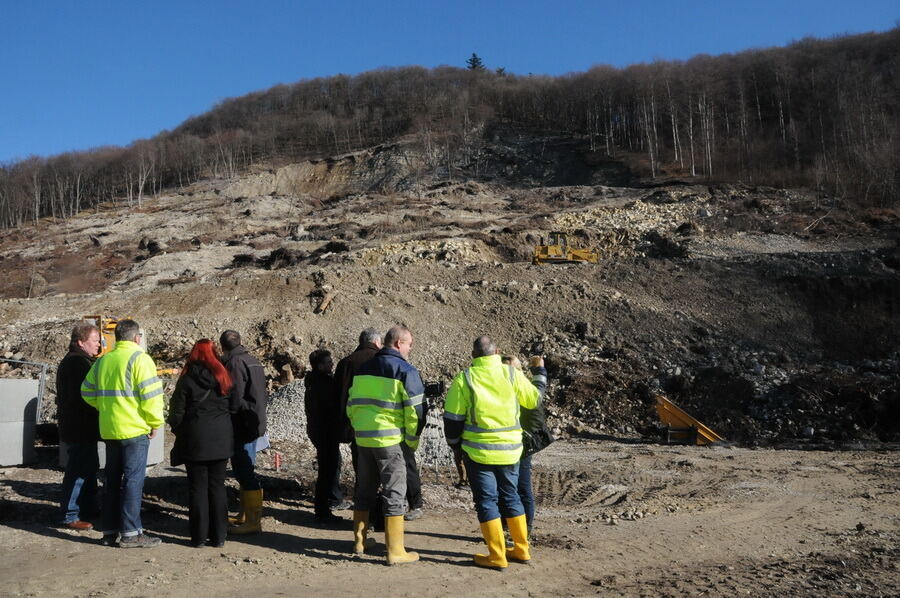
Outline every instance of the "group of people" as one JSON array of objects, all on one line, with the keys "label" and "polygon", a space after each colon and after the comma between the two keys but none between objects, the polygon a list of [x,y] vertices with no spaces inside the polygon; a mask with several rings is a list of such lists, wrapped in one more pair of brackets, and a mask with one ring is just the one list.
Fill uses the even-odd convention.
[{"label": "group of people", "polygon": [[[333,515],[332,511],[350,508],[351,504],[345,501],[339,485],[341,466],[340,444],[349,444],[354,473],[357,469],[358,453],[353,430],[346,409],[350,390],[355,372],[361,365],[374,357],[383,347],[383,336],[374,328],[367,328],[360,333],[356,349],[338,362],[336,368],[331,352],[326,349],[318,349],[309,354],[310,368],[304,379],[305,387],[304,401],[308,436],[317,453],[318,473],[315,489],[314,508],[316,521],[327,523],[336,523],[344,520]],[[420,479],[414,451],[402,443],[407,475],[406,504],[407,509],[403,519],[410,522],[423,516],[423,504]],[[419,433],[426,422],[423,416],[419,421]],[[376,510],[379,514],[381,502],[376,501]]]},{"label": "group of people", "polygon": [[[114,348],[100,357],[100,330],[91,323],[78,324],[72,331],[69,350],[57,369],[57,399],[60,440],[68,446],[61,504],[63,526],[80,531],[93,529],[88,519],[101,515],[104,546],[151,547],[160,544],[160,539],[144,533],[140,511],[149,445],[165,422],[163,388],[155,363],[141,346],[143,332],[136,322],[127,318],[116,323]],[[246,351],[237,332],[229,329],[220,335],[221,356],[212,340],[202,339],[193,346],[169,402],[169,423],[176,437],[171,457],[174,463],[186,465],[189,487],[189,521],[192,546],[223,545],[226,533],[249,534],[261,532],[263,492],[255,467],[258,439],[265,436],[267,398],[265,372],[260,362]],[[228,528],[225,477],[226,464],[229,459],[241,489],[240,510]],[[105,481],[102,506],[98,504],[97,479],[99,469],[98,440],[105,444]]]},{"label": "group of people", "polygon": [[[340,490],[340,443],[349,441],[356,478],[353,499],[353,552],[359,556],[373,547],[369,522],[383,521],[388,565],[418,561],[417,553],[405,550],[404,521],[421,516],[421,487],[415,457],[428,408],[423,380],[409,359],[414,337],[409,329],[399,324],[382,336],[372,328],[362,331],[357,349],[335,365],[330,352],[320,349],[311,353],[305,400],[309,439],[315,445],[318,464],[314,509],[317,521],[340,521],[331,511],[349,507]],[[57,383],[61,440],[69,444],[62,503],[63,525],[79,531],[93,527],[85,520],[96,514],[97,439],[106,444],[106,482],[102,508],[103,544],[125,547],[150,547],[161,541],[142,532],[140,506],[149,441],[163,424],[163,389],[153,361],[141,347],[141,328],[131,319],[116,324],[116,348],[95,360],[100,347],[99,331],[88,323],[74,327],[69,351],[58,368]],[[207,338],[193,346],[179,377],[169,405],[168,421],[176,437],[171,456],[173,466],[184,463],[188,475],[190,536],[193,546],[222,546],[228,533],[260,533],[263,492],[254,468],[259,439],[265,435],[267,395],[263,366],[242,347],[239,333],[230,330],[221,334],[218,346]],[[479,336],[473,344],[471,365],[453,378],[446,395],[443,415],[445,436],[470,484],[487,554],[474,555],[477,566],[505,569],[509,561],[526,562],[531,559],[528,539],[535,511],[530,479],[531,456],[550,442],[540,402],[548,381],[541,356],[529,359],[530,379],[515,356],[502,356],[490,336]],[[229,520],[224,485],[228,459],[241,487],[239,515]],[[513,541],[509,550],[503,531],[504,523]]]}]

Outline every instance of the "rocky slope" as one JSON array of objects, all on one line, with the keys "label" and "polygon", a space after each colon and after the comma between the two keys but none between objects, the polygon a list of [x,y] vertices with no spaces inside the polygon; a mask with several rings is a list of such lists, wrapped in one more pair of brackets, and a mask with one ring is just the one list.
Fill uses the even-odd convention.
[{"label": "rocky slope", "polygon": [[[527,148],[495,148],[521,157],[517,167],[475,180],[415,181],[411,149],[402,144],[324,161],[267,168],[235,180],[209,180],[145,203],[142,209],[108,206],[65,222],[45,222],[0,236],[0,263],[7,272],[0,285],[0,354],[54,365],[64,353],[68,329],[84,314],[136,317],[148,330],[151,352],[161,364],[179,366],[193,341],[231,327],[242,332],[250,349],[264,358],[273,388],[302,373],[309,351],[325,346],[341,356],[352,349],[359,329],[404,322],[416,335],[412,359],[428,379],[448,379],[466,364],[472,338],[485,332],[496,337],[505,352],[525,354],[534,342],[544,344],[553,381],[548,398],[557,434],[630,436],[658,434],[651,397],[664,393],[731,441],[826,443],[898,439],[900,353],[898,213],[890,210],[852,210],[841,202],[805,191],[711,184],[672,184],[652,187],[613,187],[613,166],[587,163],[560,143],[543,164]],[[575,242],[600,248],[600,265],[534,266],[528,261],[533,245],[551,230],[567,230]],[[53,420],[51,383],[44,419]],[[25,375],[14,366],[0,364],[6,375]]]}]

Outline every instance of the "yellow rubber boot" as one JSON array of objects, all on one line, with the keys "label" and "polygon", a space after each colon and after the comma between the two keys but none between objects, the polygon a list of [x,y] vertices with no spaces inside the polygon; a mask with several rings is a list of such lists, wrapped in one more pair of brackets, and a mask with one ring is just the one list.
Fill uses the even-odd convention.
[{"label": "yellow rubber boot", "polygon": [[374,538],[367,538],[367,532],[369,521],[369,511],[353,511],[353,518],[354,542],[354,554],[360,556],[364,554],[365,550],[373,547],[377,544]]},{"label": "yellow rubber boot", "polygon": [[523,563],[527,562],[531,560],[526,517],[524,514],[519,516],[511,518],[507,518],[506,522],[515,547],[507,553],[507,559]]},{"label": "yellow rubber boot", "polygon": [[247,535],[261,533],[261,523],[263,499],[263,490],[256,490],[246,491],[242,499],[243,509],[245,516],[245,520],[243,524],[229,529],[228,533],[239,535]]},{"label": "yellow rubber boot", "polygon": [[418,561],[419,557],[418,553],[412,552],[406,552],[404,544],[404,521],[402,515],[385,517],[385,541],[387,549],[386,557],[388,565],[393,565]]},{"label": "yellow rubber boot", "polygon": [[233,517],[228,516],[228,522],[229,526],[238,526],[244,523],[246,519],[244,512],[244,497],[245,491],[241,490],[240,495],[239,503],[239,507],[237,515]]},{"label": "yellow rubber boot", "polygon": [[479,566],[501,570],[505,569],[508,565],[506,557],[506,545],[501,520],[502,519],[498,518],[480,524],[481,530],[489,551],[489,555],[478,554],[474,555],[474,561]]}]

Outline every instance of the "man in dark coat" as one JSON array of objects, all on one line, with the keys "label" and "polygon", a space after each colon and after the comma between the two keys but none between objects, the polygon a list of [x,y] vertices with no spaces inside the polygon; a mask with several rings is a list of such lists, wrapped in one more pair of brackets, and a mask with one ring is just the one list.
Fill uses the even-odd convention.
[{"label": "man in dark coat", "polygon": [[341,442],[350,443],[353,456],[354,471],[356,467],[356,455],[353,431],[346,413],[346,407],[354,373],[362,364],[373,358],[383,345],[382,336],[375,328],[367,328],[360,333],[358,345],[354,352],[339,361],[335,370],[334,380],[343,424]]},{"label": "man in dark coat", "polygon": [[308,437],[315,447],[318,466],[318,472],[315,490],[314,507],[316,520],[321,523],[335,523],[343,520],[331,512],[332,508],[348,508],[349,504],[344,502],[339,484],[341,467],[341,462],[339,446],[345,418],[339,411],[340,405],[335,392],[335,381],[332,374],[334,363],[330,352],[321,348],[311,353],[309,357],[311,369],[304,378],[305,388],[304,402]]},{"label": "man in dark coat", "polygon": [[57,415],[61,442],[68,444],[67,461],[63,482],[63,490],[61,504],[62,524],[71,529],[83,531],[92,529],[92,524],[84,520],[97,514],[97,474],[99,470],[99,461],[97,449],[100,438],[98,412],[82,399],[80,388],[100,349],[100,332],[94,324],[82,323],[73,328],[70,340],[69,351],[57,368]]},{"label": "man in dark coat", "polygon": [[266,414],[268,402],[264,369],[258,359],[248,353],[242,344],[240,334],[233,330],[227,330],[220,336],[220,344],[224,354],[223,363],[233,382],[232,399],[239,407],[233,418],[235,441],[235,451],[231,461],[233,472],[241,487],[241,511],[233,521],[236,525],[228,530],[230,534],[251,534],[261,532],[261,520],[263,493],[259,479],[255,473],[257,439],[264,436],[266,431]]}]

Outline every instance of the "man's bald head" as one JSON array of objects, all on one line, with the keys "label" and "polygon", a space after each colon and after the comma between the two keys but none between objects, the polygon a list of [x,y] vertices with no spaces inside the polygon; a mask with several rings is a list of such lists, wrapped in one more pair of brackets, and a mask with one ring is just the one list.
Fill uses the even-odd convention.
[{"label": "man's bald head", "polygon": [[406,359],[410,353],[412,342],[412,335],[410,330],[404,325],[396,325],[389,329],[384,338],[384,347],[391,348],[399,352]]},{"label": "man's bald head", "polygon": [[480,357],[493,355],[497,353],[497,347],[494,341],[489,337],[487,335],[476,338],[473,344],[472,356],[475,358]]}]

